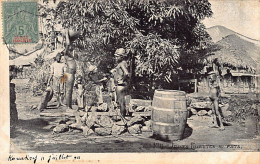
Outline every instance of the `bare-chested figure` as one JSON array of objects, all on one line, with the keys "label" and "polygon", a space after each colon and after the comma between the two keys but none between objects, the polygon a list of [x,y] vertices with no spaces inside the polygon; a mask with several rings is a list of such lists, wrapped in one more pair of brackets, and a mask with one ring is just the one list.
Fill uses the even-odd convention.
[{"label": "bare-chested figure", "polygon": [[220,130],[224,130],[226,128],[224,128],[221,115],[219,111],[219,105],[220,89],[217,75],[214,71],[210,72],[208,77],[209,93],[209,97],[213,104],[212,110],[213,112],[213,125],[210,127],[215,128],[219,128],[218,124],[217,123],[217,117],[218,117],[220,125]]},{"label": "bare-chested figure", "polygon": [[115,86],[116,100],[120,108],[121,115],[124,117],[128,113],[126,110],[125,98],[128,88],[128,77],[129,79],[128,65],[126,61],[127,55],[125,49],[121,48],[119,49],[117,49],[115,53],[116,62],[118,63],[117,65],[111,72],[113,75]]},{"label": "bare-chested figure", "polygon": [[64,75],[65,63],[62,63],[61,60],[61,55],[59,52],[56,56],[55,60],[56,60],[51,66],[51,68],[50,77],[48,81],[48,85],[51,85],[51,81],[52,83],[52,87],[57,98],[57,102],[58,102],[57,106],[58,108],[61,104],[62,106],[62,97],[64,88],[64,84],[62,82],[62,78]]},{"label": "bare-chested figure", "polygon": [[66,57],[66,61],[65,78],[66,76],[65,85],[66,90],[65,93],[65,102],[66,106],[70,109],[72,109],[72,96],[74,83],[76,71],[76,61],[74,60],[74,56],[72,50],[68,51],[65,57]]}]

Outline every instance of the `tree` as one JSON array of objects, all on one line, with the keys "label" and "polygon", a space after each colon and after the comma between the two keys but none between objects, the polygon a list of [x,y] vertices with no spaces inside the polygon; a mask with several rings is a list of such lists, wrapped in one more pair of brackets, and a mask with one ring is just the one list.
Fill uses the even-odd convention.
[{"label": "tree", "polygon": [[150,77],[160,79],[167,82],[172,82],[172,74],[176,74],[177,68],[187,69],[197,66],[192,63],[198,63],[198,59],[203,55],[203,51],[207,46],[207,42],[210,38],[205,30],[205,26],[201,24],[201,20],[212,15],[211,6],[208,0],[115,0],[82,0],[78,1],[72,1],[60,2],[56,10],[55,18],[61,21],[64,28],[70,28],[76,30],[81,31],[81,37],[74,44],[74,48],[83,49],[87,52],[83,55],[88,59],[92,58],[98,64],[106,63],[108,68],[112,68],[113,62],[106,61],[113,58],[113,54],[117,48],[124,47],[130,50],[129,54],[135,61],[135,71],[137,75],[148,74]]}]

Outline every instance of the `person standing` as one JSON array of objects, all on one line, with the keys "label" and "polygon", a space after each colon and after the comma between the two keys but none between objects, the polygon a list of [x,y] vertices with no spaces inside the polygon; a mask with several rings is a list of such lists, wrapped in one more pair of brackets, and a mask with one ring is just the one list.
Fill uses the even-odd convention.
[{"label": "person standing", "polygon": [[208,73],[208,79],[209,93],[209,97],[212,102],[213,106],[212,105],[213,119],[213,125],[210,127],[215,128],[219,128],[218,124],[217,123],[217,117],[219,120],[220,126],[220,130],[224,130],[225,128],[223,124],[221,115],[219,109],[219,102],[220,94],[219,77],[218,78],[217,73],[213,71],[212,71]]},{"label": "person standing", "polygon": [[113,75],[114,80],[115,84],[116,100],[120,108],[120,112],[123,117],[125,117],[127,112],[126,110],[125,97],[127,93],[128,89],[128,85],[129,85],[128,81],[129,77],[128,65],[126,61],[127,57],[127,55],[125,49],[121,48],[117,49],[114,55],[115,55],[116,62],[117,64],[115,68],[111,70],[111,72]]},{"label": "person standing", "polygon": [[61,62],[61,55],[62,54],[58,53],[55,58],[55,62],[51,65],[51,68],[50,77],[47,84],[48,84],[48,86],[52,83],[52,87],[57,98],[57,102],[58,102],[57,106],[58,108],[61,104],[62,106],[62,101],[61,94],[63,94],[64,86],[63,82],[62,81],[63,75],[64,77],[64,72],[65,64]]},{"label": "person standing", "polygon": [[75,58],[76,58],[73,50],[71,46],[71,43],[76,40],[79,36],[79,32],[78,31],[74,31],[71,29],[64,29],[64,32],[63,30],[62,34],[65,40],[63,42],[65,43],[63,43],[65,47],[65,58],[66,62],[65,79],[65,102],[66,106],[70,109],[72,109],[72,96],[74,83],[76,71],[76,63]]},{"label": "person standing", "polygon": [[70,50],[65,53],[67,53],[65,57],[66,59],[66,63],[65,78],[66,76],[65,85],[65,102],[66,106],[70,109],[72,109],[72,96],[74,83],[75,79],[76,69],[76,61],[74,60],[74,56],[72,50]]},{"label": "person standing", "polygon": [[77,79],[76,87],[77,91],[77,98],[78,110],[85,110],[86,103],[85,96],[85,90],[83,82],[83,80],[82,76],[79,76]]}]

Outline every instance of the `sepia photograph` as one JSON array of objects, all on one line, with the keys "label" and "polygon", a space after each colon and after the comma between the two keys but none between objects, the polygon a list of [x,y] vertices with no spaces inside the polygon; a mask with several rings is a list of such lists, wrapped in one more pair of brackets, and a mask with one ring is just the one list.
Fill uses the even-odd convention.
[{"label": "sepia photograph", "polygon": [[260,152],[260,109],[259,84],[260,70],[259,66],[260,56],[260,1],[256,0],[68,0],[13,0],[11,1],[1,1],[2,44],[1,53],[5,50],[9,59],[9,94],[2,95],[9,98],[10,144],[9,153],[150,153],[173,152]]}]

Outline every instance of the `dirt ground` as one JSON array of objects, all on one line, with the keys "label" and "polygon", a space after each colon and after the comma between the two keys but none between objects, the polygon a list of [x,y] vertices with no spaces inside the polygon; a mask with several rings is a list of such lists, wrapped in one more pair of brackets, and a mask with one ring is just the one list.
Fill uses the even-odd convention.
[{"label": "dirt ground", "polygon": [[16,80],[12,81],[16,84],[16,101],[19,119],[17,128],[11,138],[10,148],[10,152],[31,152],[54,153],[85,153],[114,152],[185,152],[202,151],[206,152],[219,151],[260,151],[260,141],[259,134],[250,133],[246,132],[245,127],[234,123],[231,125],[226,125],[224,131],[207,127],[211,124],[212,118],[209,116],[196,116],[194,115],[188,119],[186,129],[185,127],[184,139],[179,141],[175,141],[171,143],[157,140],[152,137],[152,132],[144,132],[138,135],[132,135],[127,133],[117,136],[91,136],[85,137],[81,132],[76,130],[57,134],[53,134],[52,130],[55,126],[55,122],[57,122],[58,118],[52,118],[40,117],[39,111],[35,110],[31,110],[31,106],[39,103],[41,97],[34,97],[28,90],[29,85],[28,80]]}]

